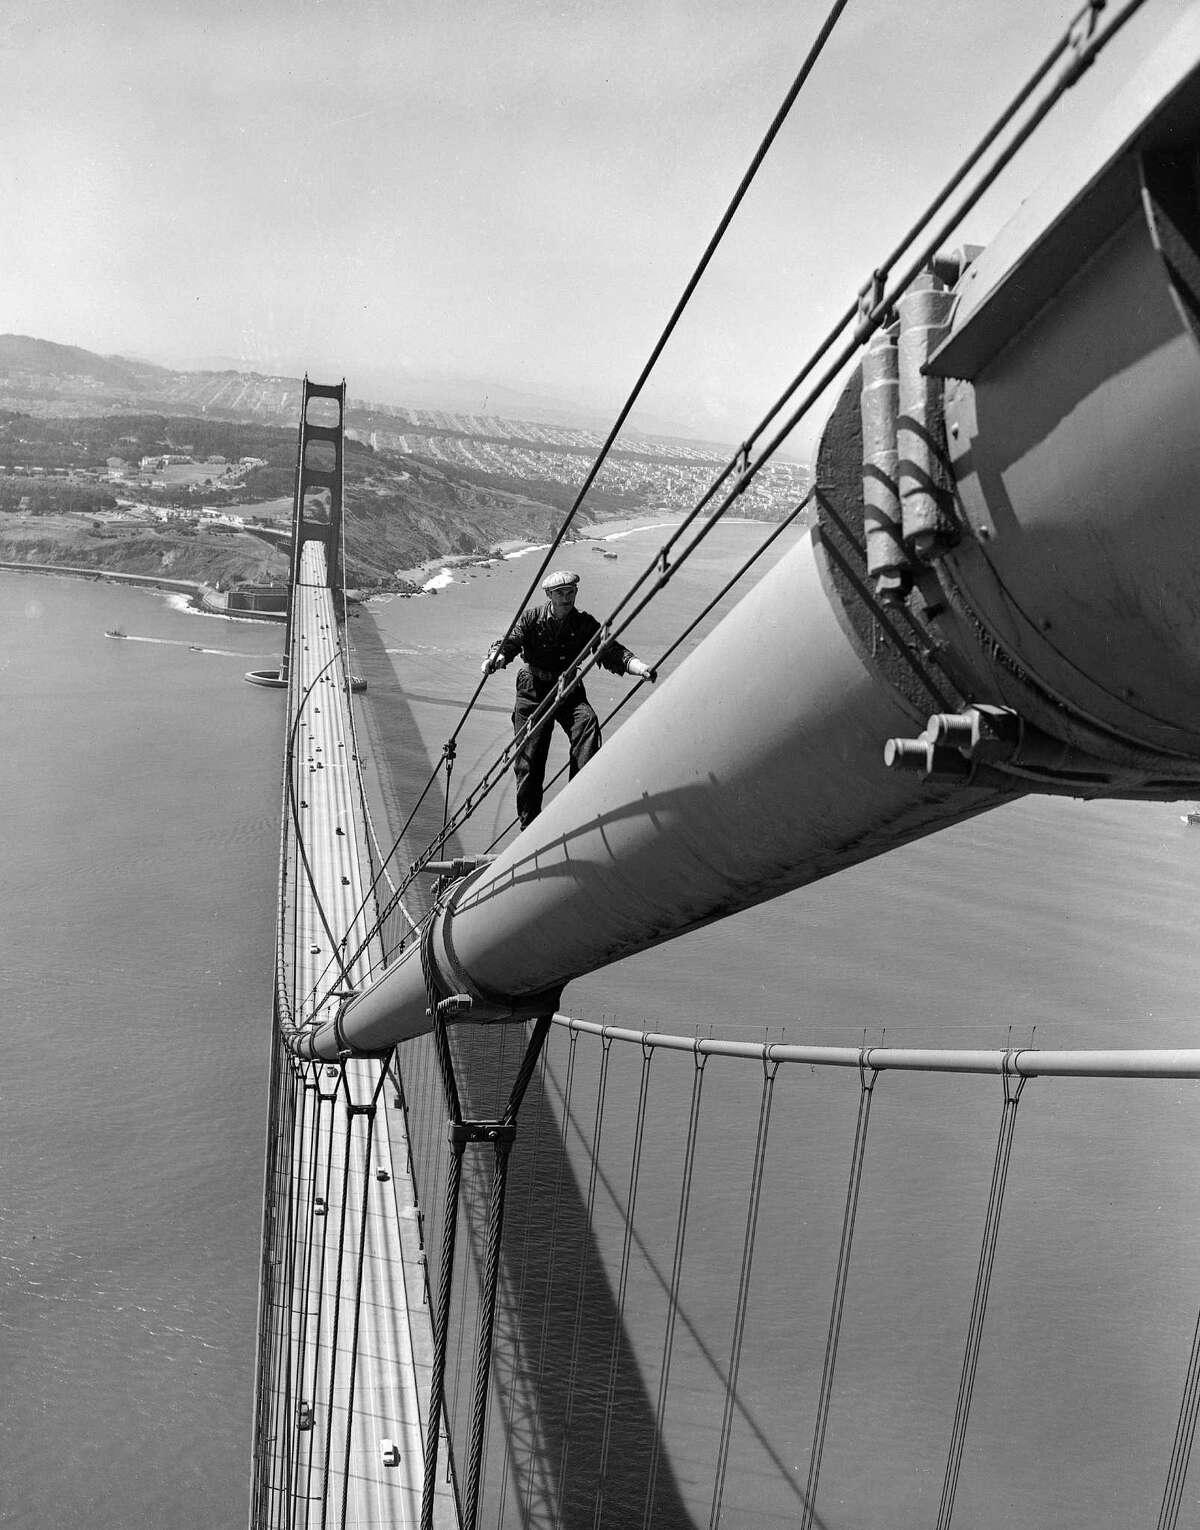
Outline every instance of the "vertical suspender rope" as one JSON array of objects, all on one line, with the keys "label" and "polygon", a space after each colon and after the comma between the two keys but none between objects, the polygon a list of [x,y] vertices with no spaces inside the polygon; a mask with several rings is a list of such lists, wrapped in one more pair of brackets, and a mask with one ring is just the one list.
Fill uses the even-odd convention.
[{"label": "vertical suspender rope", "polygon": [[369,1225],[368,1207],[371,1182],[371,1159],[378,1100],[387,1077],[386,1059],[382,1064],[369,1103],[363,1106],[351,1103],[347,1090],[348,1136],[352,1135],[353,1123],[359,1114],[366,1117],[365,1140],[363,1146],[362,1185],[358,1234],[358,1243],[348,1390],[342,1504],[340,1530],[345,1530],[349,1489],[356,1378],[366,1244]]},{"label": "vertical suspender rope", "polygon": [[[333,1318],[330,1351],[324,1462],[321,1501],[322,1508],[321,1530],[326,1530],[333,1444],[334,1402],[337,1372],[338,1348],[342,1300],[342,1281],[344,1261],[352,1136],[352,1121],[347,1123],[343,1157],[337,1258],[333,1297]],[[344,1509],[345,1484],[343,1484],[343,1513]],[[345,1078],[343,1067],[342,1084]]]},{"label": "vertical suspender rope", "polygon": [[744,1331],[748,1307],[751,1271],[761,1195],[774,1086],[780,1064],[771,1058],[769,1046],[763,1058],[764,1079],[751,1179],[751,1185],[735,1311],[734,1328],[726,1385],[725,1398],[709,1523],[709,1530],[717,1530],[720,1521]]},{"label": "vertical suspender rope", "polygon": [[[283,1397],[286,1410],[291,1378],[288,1336],[290,1305],[285,1266],[280,1277],[280,1264],[274,1266],[276,1278],[276,1307],[270,1321],[277,1340],[271,1364],[275,1398]],[[282,1227],[291,1217],[293,1202],[290,1162],[285,1163],[282,1150],[276,1160],[276,1181],[274,1189],[272,1256],[277,1260]],[[290,1058],[281,1082],[280,1102],[277,1119],[277,1130],[281,1145],[287,1148],[289,1161],[294,1134],[294,1096]],[[281,1472],[286,1483],[291,1442],[286,1434],[282,1439],[276,1430],[276,1471]]]},{"label": "vertical suspender rope", "polygon": [[696,1149],[706,1053],[701,1052],[698,1037],[693,1050],[694,1069],[670,1282],[667,1305],[667,1320],[665,1332],[643,1513],[642,1530],[652,1530],[655,1491],[661,1450],[682,1271]]},{"label": "vertical suspender rope", "polygon": [[948,1530],[951,1522],[977,1368],[991,1277],[995,1259],[1001,1213],[1015,1129],[1016,1111],[1026,1078],[1011,1073],[1011,1053],[1006,1055],[1003,1079],[1004,1099],[982,1242],[945,1476],[935,1530]]},{"label": "vertical suspender rope", "polygon": [[599,1530],[603,1515],[605,1480],[610,1450],[616,1385],[621,1346],[641,1163],[650,1075],[655,1048],[642,1039],[643,1057],[635,1119],[634,1136],[625,1209],[625,1225],[613,1323],[603,1415],[604,1415],[593,1517],[593,1530]]},{"label": "vertical suspender rope", "polygon": [[518,1113],[553,1018],[549,1014],[537,1019],[500,1122],[464,1122],[445,1023],[429,953],[430,921],[421,945],[421,956],[433,1026],[434,1041],[450,1116],[449,1133],[451,1152],[447,1174],[444,1231],[440,1257],[438,1301],[434,1327],[434,1350],[420,1530],[432,1530],[440,1422],[445,1407],[445,1369],[463,1152],[468,1141],[492,1141],[495,1157],[477,1350],[474,1395],[469,1437],[464,1530],[476,1530],[490,1363],[508,1163]]},{"label": "vertical suspender rope", "polygon": [[[547,1051],[543,1048],[541,1058],[541,1078],[542,1106],[537,1115],[530,1155],[531,1162],[522,1220],[521,1260],[515,1306],[518,1318],[511,1360],[510,1396],[515,1396],[521,1364],[524,1358],[523,1330],[520,1321],[525,1309],[533,1202],[537,1183],[536,1166],[539,1162],[541,1145],[547,1113],[544,1095],[547,1066]],[[497,1530],[503,1530],[507,1496],[512,1469],[512,1417],[505,1435],[505,1446],[499,1493]]]},{"label": "vertical suspender rope", "polygon": [[[578,1032],[572,1030],[569,1036],[567,1066],[562,1095],[561,1147],[556,1167],[550,1234],[547,1255],[547,1276],[539,1334],[537,1361],[533,1379],[533,1390],[538,1394],[545,1373],[561,1208],[563,1199],[563,1184],[568,1162],[568,1144],[578,1037]],[[529,1517],[529,1503],[532,1497],[534,1476],[541,1458],[536,1451],[531,1451],[525,1481],[524,1497],[525,1513]]]},{"label": "vertical suspender rope", "polygon": [[[473,1373],[471,1420],[475,1417],[480,1362],[478,1358],[478,1345],[486,1308],[485,1290],[492,1208],[496,1190],[498,1164],[494,1161],[492,1181],[488,1194],[488,1213],[480,1229],[473,1221],[468,1224],[469,1249],[476,1266],[486,1272],[480,1283],[476,1328],[477,1359]],[[458,1325],[453,1394],[456,1413],[462,1393],[461,1376],[468,1349],[467,1323],[463,1321]],[[471,1178],[467,1180],[464,1197],[467,1204],[477,1205],[482,1201],[485,1171],[477,1156],[473,1155]],[[492,1082],[499,1086],[504,1076],[509,1028],[504,1026],[500,1029],[498,1054],[492,1066]],[[474,1454],[473,1434],[469,1431],[467,1456],[468,1464],[466,1491],[468,1503],[470,1499],[471,1460]],[[502,1114],[498,1100],[489,1100],[486,1105],[500,1123]],[[501,1150],[497,1133],[488,1133],[494,1149],[494,1160]],[[473,1473],[478,1480],[482,1474],[482,1446],[481,1455]],[[471,1114],[478,1115],[486,1103],[480,1099]],[[483,1372],[486,1381],[486,1363]]]},{"label": "vertical suspender rope", "polygon": [[[291,1426],[295,1416],[295,1397],[302,1382],[302,1372],[296,1346],[296,1258],[301,1210],[301,1199],[295,1162],[298,1144],[303,1143],[308,1105],[308,1090],[296,1076],[294,1066],[289,1069],[291,1106],[289,1114],[291,1122],[289,1133],[291,1170],[288,1177],[287,1239],[283,1267],[283,1291],[286,1295],[286,1314],[281,1314],[281,1330],[285,1336],[287,1355],[283,1393],[283,1418],[289,1422],[283,1436],[285,1444],[283,1473],[287,1528],[292,1530],[294,1522],[294,1503],[293,1486],[297,1468],[295,1431]],[[295,1103],[298,1094],[300,1103],[299,1119],[297,1122]]]},{"label": "vertical suspender rope", "polygon": [[456,756],[457,748],[455,740],[452,738],[444,742],[442,756],[445,763],[445,774],[443,812],[443,831],[448,823],[453,766]]},{"label": "vertical suspender rope", "polygon": [[[585,1251],[581,1249],[576,1294],[566,1402],[563,1415],[559,1478],[560,1487],[555,1508],[554,1530],[562,1530],[562,1503],[566,1478],[576,1389],[578,1381],[582,1326],[582,1317],[588,1265]],[[599,1153],[612,1037],[606,1034],[602,1036],[602,1055],[590,1155],[590,1166],[584,1226],[589,1228],[592,1223],[599,1166]]]},{"label": "vertical suspender rope", "polygon": [[866,1051],[859,1067],[860,1085],[858,1113],[852,1150],[850,1173],[835,1275],[833,1296],[804,1501],[801,1530],[810,1530],[813,1523],[819,1475],[832,1392],[848,1276],[851,1250],[862,1176],[873,1089],[878,1076],[877,1071],[868,1065]]},{"label": "vertical suspender rope", "polygon": [[1175,1530],[1191,1452],[1194,1440],[1200,1396],[1200,1316],[1198,1316],[1193,1335],[1184,1389],[1163,1496],[1157,1523],[1157,1530]]},{"label": "vertical suspender rope", "polygon": [[438,1289],[433,1321],[434,1350],[431,1373],[429,1410],[426,1430],[424,1476],[419,1530],[433,1530],[433,1521],[439,1448],[445,1397],[445,1371],[463,1153],[466,1140],[454,1129],[462,1125],[461,1108],[445,1026],[428,951],[430,921],[421,942],[421,955],[430,1009],[435,1053],[439,1065],[450,1122],[450,1153],[447,1164],[442,1238],[439,1249]]},{"label": "vertical suspender rope", "polygon": [[[315,1437],[316,1396],[319,1377],[321,1327],[324,1311],[325,1277],[328,1243],[328,1215],[321,1217],[321,1244],[318,1262],[317,1307],[315,1315],[315,1336],[313,1344],[312,1396],[309,1402],[311,1420],[305,1490],[305,1513],[304,1530],[309,1530],[311,1518],[313,1463],[312,1441]],[[332,1109],[335,1096],[318,1093],[319,1106],[330,1106],[326,1145],[323,1201],[327,1208],[333,1169],[333,1148]]]},{"label": "vertical suspender rope", "polygon": [[553,1018],[550,1013],[536,1019],[497,1132],[492,1138],[495,1156],[479,1327],[474,1398],[469,1442],[466,1499],[463,1530],[476,1530],[487,1400],[508,1169],[517,1116]]},{"label": "vertical suspender rope", "polygon": [[[322,1097],[316,1081],[316,1070],[313,1066],[313,1081],[304,1085],[305,1093],[314,1095],[307,1154],[309,1181],[299,1290],[293,1294],[293,1300],[298,1300],[300,1309],[300,1329],[295,1372],[299,1380],[297,1410],[303,1401],[309,1338],[309,1309],[315,1234],[315,1205],[322,1105]],[[297,1455],[294,1480],[289,1484],[289,1490],[294,1497],[299,1491],[299,1459]],[[290,1432],[297,1420],[290,1418],[288,1424]]]}]

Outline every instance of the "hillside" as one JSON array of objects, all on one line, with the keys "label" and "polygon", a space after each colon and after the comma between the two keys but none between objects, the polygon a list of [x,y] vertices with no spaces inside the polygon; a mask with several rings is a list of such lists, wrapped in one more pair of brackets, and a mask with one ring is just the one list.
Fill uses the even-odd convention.
[{"label": "hillside", "polygon": [[[279,528],[286,524],[295,473],[296,434],[278,427],[197,418],[134,414],[55,418],[8,412],[0,413],[0,560],[60,563],[223,583],[279,578],[288,570],[285,544],[251,524],[245,530],[153,520],[154,511],[195,512],[203,505]],[[372,587],[393,582],[395,571],[442,555],[482,553],[504,540],[545,539],[560,523],[565,490],[549,483],[543,497],[524,491],[523,484],[375,451],[369,444],[348,438],[344,463],[347,579],[353,587]],[[199,483],[153,486],[111,476],[110,462],[132,463],[184,451],[198,458],[222,458]],[[235,470],[227,466],[249,456],[259,465]],[[619,504],[611,495],[599,500],[610,511]]]},{"label": "hillside", "polygon": [[[219,556],[209,527],[133,523],[163,521],[162,511],[230,510],[246,518],[293,493],[300,379],[227,371],[183,372],[30,337],[0,334],[0,559],[32,559],[35,545],[47,561],[88,563],[146,573],[169,561],[172,577],[233,580],[278,576],[286,570],[283,552],[252,530],[221,529]],[[548,538],[574,500],[602,444],[598,432],[578,426],[350,400],[347,404],[345,474],[348,578],[363,587],[393,580],[396,571],[444,555],[486,552],[502,541]],[[611,516],[679,514],[691,509],[729,458],[725,447],[630,432],[617,440],[578,517],[581,525]],[[812,476],[802,464],[781,460],[767,465],[739,502],[739,513],[769,520],[783,517],[807,490]],[[191,464],[160,475],[144,469],[146,461],[169,458]]]}]

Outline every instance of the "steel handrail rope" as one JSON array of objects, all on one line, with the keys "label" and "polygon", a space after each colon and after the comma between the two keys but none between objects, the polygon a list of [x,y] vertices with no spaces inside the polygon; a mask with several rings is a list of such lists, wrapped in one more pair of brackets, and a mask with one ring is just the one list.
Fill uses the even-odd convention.
[{"label": "steel handrail rope", "polygon": [[[662,559],[733,470],[740,469],[737,485],[712,517],[717,520],[745,489],[853,354],[878,326],[883,314],[991,185],[1050,110],[1116,32],[1146,1],[1132,0],[1121,15],[1077,53],[1075,64],[963,203],[956,208],[889,295],[877,296],[855,333],[854,349],[841,355],[831,375],[827,370],[821,384],[754,463],[749,462],[750,449],[845,329],[863,311],[860,303],[853,304],[780,396],[658,554]],[[1098,14],[1108,0],[1087,0],[1049,54],[942,190],[895,248],[875,270],[875,278],[885,275],[933,218],[1015,116],[1061,57],[1076,41],[1079,23]],[[653,570],[653,564],[634,583],[610,616],[610,623]],[[690,553],[707,532],[707,528],[686,551]],[[641,609],[641,605],[618,631],[623,630]]]},{"label": "steel handrail rope", "polygon": [[[525,606],[536,592],[539,582],[592,486],[610,451],[708,267],[742,202],[826,44],[848,0],[835,0],[810,50],[753,157],[687,284],[616,419],[563,522],[548,549],[502,640],[511,636]],[[449,739],[454,742],[483,689],[485,677],[477,686]]]},{"label": "steel handrail rope", "polygon": [[[974,187],[941,224],[900,278],[886,284],[887,272],[920,229],[925,227],[949,197],[944,190],[889,259],[874,270],[870,300],[854,310],[863,316],[854,333],[853,343],[844,349],[764,449],[757,463],[747,465],[747,478],[756,474],[784,441],[861,345],[879,328],[886,314],[917,274],[992,185],[1061,98],[1124,25],[1143,7],[1147,0],[1129,0],[1123,11],[1100,33],[1094,34],[1077,49],[1075,61]],[[1064,52],[1076,42],[1075,29],[1080,19],[1096,15],[1108,0],[1089,0],[1060,42],[984,140],[989,147]],[[973,169],[979,154],[973,154],[946,189],[956,188],[968,167]],[[826,353],[847,321],[843,320],[818,351],[818,357]],[[786,396],[790,397],[797,387],[794,381]],[[811,362],[801,377],[813,371]]]},{"label": "steel handrail rope", "polygon": [[742,1042],[645,1031],[575,1018],[560,1012],[554,1015],[554,1025],[571,1033],[592,1035],[604,1040],[730,1059],[761,1061],[768,1057],[778,1063],[875,1070],[1012,1075],[1033,1078],[1146,1078],[1200,1080],[1200,1048],[1126,1049],[1053,1049],[1017,1048],[995,1049],[907,1048],[876,1045],[846,1046]]},{"label": "steel handrail rope", "polygon": [[[801,90],[847,1],[837,0],[791,88],[785,98],[672,315],[598,455],[562,525],[553,540],[507,628],[501,643],[511,635],[526,605],[537,590],[538,583],[578,511],[685,308]],[[447,766],[447,777],[453,755],[445,752],[452,749],[487,680],[485,675],[477,685],[411,813],[386,859],[390,860],[426,794],[430,790],[444,762]],[[737,464],[737,457],[731,460],[683,525],[687,526]],[[749,439],[753,441],[790,395],[788,391]],[[527,732],[538,724],[531,718]],[[447,807],[450,783],[447,778]]]},{"label": "steel handrail rope", "polygon": [[[880,282],[865,313],[859,303],[849,309],[748,439],[750,443],[758,438],[832,347],[845,327],[861,314],[853,335],[753,462],[744,445],[634,584],[589,646],[601,646],[621,634],[704,539],[771,458],[866,340],[878,329],[897,298],[991,186],[1058,101],[1146,0],[1129,0],[1122,12],[1103,30],[1077,45],[1074,62],[978,181],[923,246],[899,279]],[[1075,32],[1080,20],[1095,16],[1102,0],[1089,0],[1050,54],[904,239],[875,273],[879,279],[934,217],[1061,57],[1078,39]],[[682,535],[736,466],[740,469],[737,482],[680,557],[664,571],[651,593],[613,631],[613,621]],[[456,815],[450,829],[429,848],[427,859],[479,804],[468,797],[469,813]],[[560,681],[575,682],[593,666],[588,663],[566,672]],[[511,745],[489,770],[506,767]],[[530,720],[529,728],[538,726],[540,709]],[[491,783],[478,799],[485,797],[496,783]]]},{"label": "steel handrail rope", "polygon": [[[611,616],[589,647],[610,642],[623,632],[709,533],[870,336],[878,329],[897,298],[999,176],[1058,101],[1146,0],[1132,0],[1102,32],[1087,35],[1081,44],[1075,32],[1080,21],[1097,15],[1102,0],[1090,0],[1046,59],[977,148],[883,266],[876,268],[876,288],[868,305],[855,305],[838,323],[748,440],[756,440],[857,314],[861,316],[855,332],[753,462],[742,449],[665,545],[668,551],[735,466],[740,467],[737,483],[675,563],[665,570],[652,591],[614,631]],[[886,269],[932,219],[1061,56],[1075,44],[1074,62],[985,172],[898,279],[887,284]],[[531,718],[520,735],[506,747],[443,830],[412,865],[400,888],[405,889],[450,836],[474,813],[512,763],[517,748],[529,731],[540,725],[565,682],[575,683],[593,667],[594,658],[567,671]],[[657,557],[616,608],[618,613],[659,564]]]},{"label": "steel handrail rope", "polygon": [[[655,662],[654,668],[658,668],[665,664],[770,547],[792,524],[815,497],[815,487],[808,491],[783,520],[777,523],[771,532],[753,553],[747,558],[676,639],[666,648]],[[628,705],[642,687],[640,682],[628,689],[601,720],[602,731]],[[489,843],[488,850],[492,850],[519,821],[515,818]],[[553,786],[568,769],[569,762],[560,767],[547,785]]]}]

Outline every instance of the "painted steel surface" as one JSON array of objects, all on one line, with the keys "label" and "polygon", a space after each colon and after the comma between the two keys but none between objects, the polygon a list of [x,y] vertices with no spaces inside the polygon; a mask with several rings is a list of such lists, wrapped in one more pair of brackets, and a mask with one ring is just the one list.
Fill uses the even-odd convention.
[{"label": "painted steel surface", "polygon": [[[439,995],[470,994],[477,1021],[551,1008],[570,979],[934,831],[1030,789],[1177,795],[1200,779],[1200,588],[1190,526],[1200,487],[1200,353],[1140,198],[1143,153],[1194,146],[1200,129],[1200,14],[1189,16],[1059,176],[1013,221],[961,280],[950,333],[926,369],[945,379],[948,439],[958,524],[924,547],[898,667],[919,665],[922,646],[938,645],[959,697],[1013,708],[1055,750],[1080,750],[1087,769],[1056,780],[1054,760],[1034,779],[988,775],[964,764],[959,785],[884,769],[882,744],[926,723],[892,672],[872,658],[873,597],[846,562],[858,534],[846,519],[840,547],[819,530],[780,563],[496,862],[460,884],[434,926],[429,948]],[[379,1049],[429,1028],[421,954],[413,949],[315,1038],[320,1054]],[[861,435],[828,445],[838,481],[862,485]]]},{"label": "painted steel surface", "polygon": [[[1118,741],[1194,761],[1200,753],[1200,588],[1195,577],[1194,520],[1200,487],[1200,355],[1188,293],[1162,247],[1162,218],[1150,185],[1164,159],[1192,183],[1200,137],[1200,13],[1192,12],[1143,67],[1057,177],[1032,197],[960,282],[952,330],[930,365],[946,382],[946,420],[964,535],[942,564],[942,575],[970,610],[983,637],[1011,661],[991,668],[992,696],[1077,742],[1072,723],[1106,730]],[[1194,252],[1200,235],[1200,211],[1193,194],[1173,209],[1177,246]]]},{"label": "painted steel surface", "polygon": [[[434,951],[447,991],[517,999],[559,989],[569,979],[854,864],[1006,800],[998,790],[935,787],[884,769],[881,741],[917,720],[863,660],[827,590],[817,538],[798,544],[714,631],[499,858],[462,886],[435,938]],[[343,1043],[368,1051],[429,1028],[420,954],[413,950],[341,1014]],[[331,1027],[320,1039],[321,1055],[338,1044]],[[473,1018],[487,1018],[490,1006],[478,1002]]]}]

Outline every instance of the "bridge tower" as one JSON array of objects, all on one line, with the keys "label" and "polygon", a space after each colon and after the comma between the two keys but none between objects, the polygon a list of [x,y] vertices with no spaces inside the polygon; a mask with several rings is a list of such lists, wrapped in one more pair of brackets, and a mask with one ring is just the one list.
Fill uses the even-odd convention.
[{"label": "bridge tower", "polygon": [[293,530],[290,563],[287,638],[284,648],[284,679],[291,645],[295,589],[301,577],[303,544],[315,540],[323,543],[328,587],[335,592],[340,588],[343,499],[343,464],[345,380],[338,384],[317,384],[305,376],[303,382],[293,516]]}]

